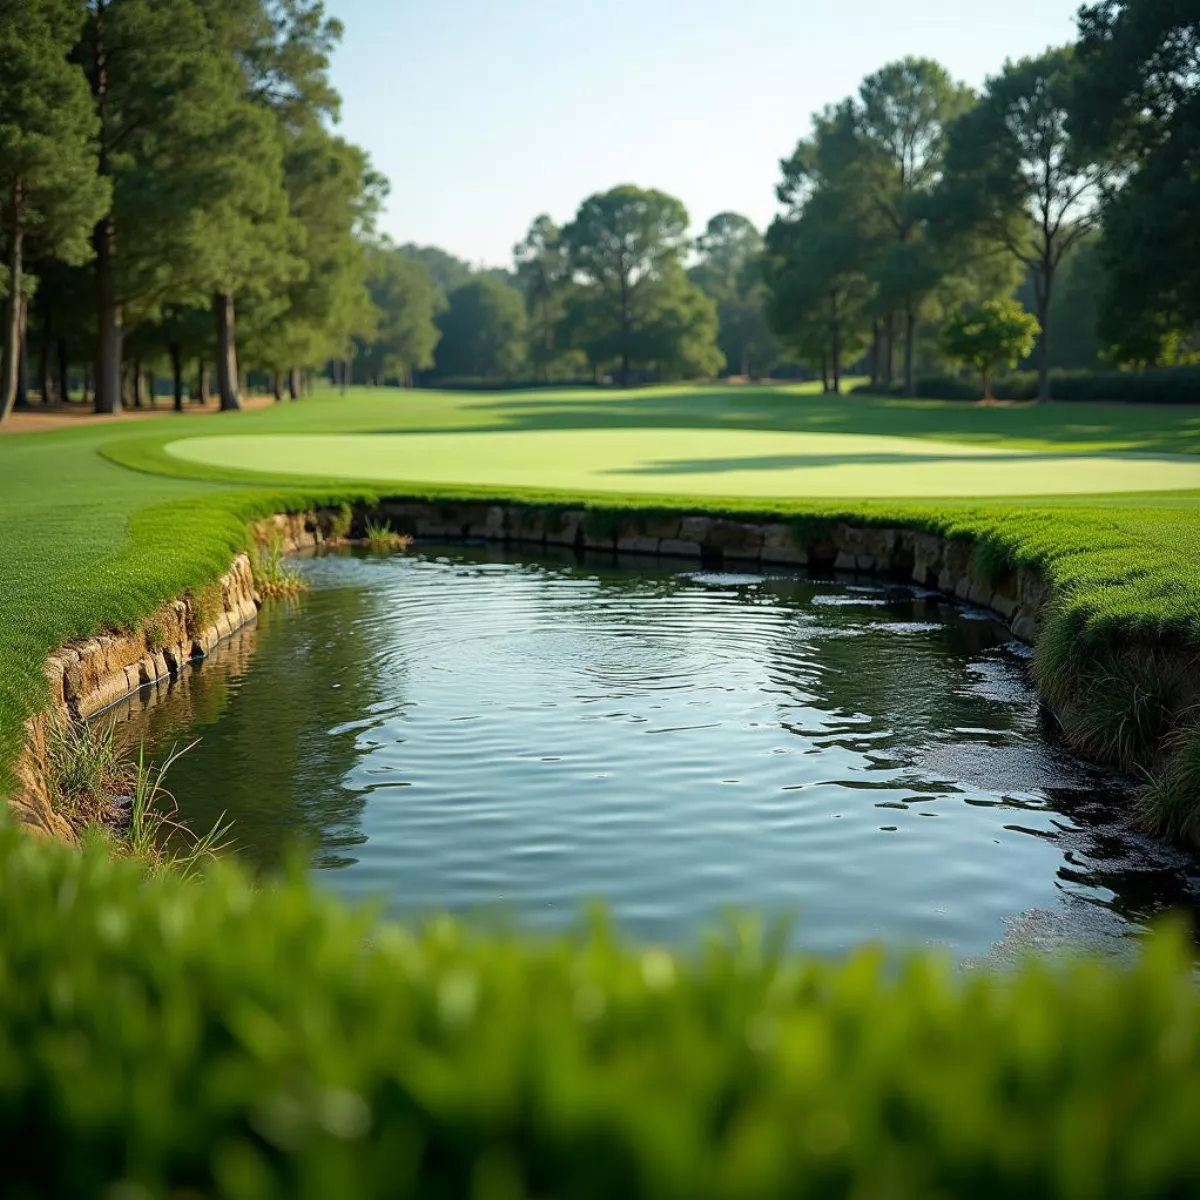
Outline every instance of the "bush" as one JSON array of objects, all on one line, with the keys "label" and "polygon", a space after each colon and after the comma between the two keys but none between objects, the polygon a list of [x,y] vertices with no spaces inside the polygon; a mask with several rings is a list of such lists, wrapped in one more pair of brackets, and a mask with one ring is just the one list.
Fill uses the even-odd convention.
[{"label": "bush", "polygon": [[[1054,399],[1062,401],[1124,402],[1131,403],[1200,403],[1200,367],[1173,367],[1141,371],[1055,371],[1051,373],[1051,391]],[[973,381],[949,375],[918,377],[916,387],[919,398],[945,400],[978,400],[979,389]],[[1031,372],[1015,372],[995,378],[991,390],[997,400],[1035,401],[1037,394],[1037,377]],[[890,389],[863,384],[853,390],[857,394],[902,395],[902,387],[896,386]]]},{"label": "bush", "polygon": [[256,889],[228,866],[199,881],[146,877],[93,846],[77,853],[0,830],[0,1106],[6,1196],[467,1197],[1067,1196],[1186,1196],[1200,1189],[1200,1002],[1184,940],[1164,937],[1130,970],[1091,964],[1025,967],[1008,977],[953,970],[921,957],[896,970],[867,950],[840,964],[790,959],[747,930],[716,941],[689,960],[620,946],[602,929],[570,942],[474,936],[446,918],[417,933],[373,922],[297,881]]}]

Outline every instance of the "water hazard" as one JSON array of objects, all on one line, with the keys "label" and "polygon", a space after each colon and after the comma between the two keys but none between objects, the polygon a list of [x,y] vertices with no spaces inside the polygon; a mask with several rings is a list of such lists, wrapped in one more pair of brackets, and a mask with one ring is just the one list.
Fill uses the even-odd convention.
[{"label": "water hazard", "polygon": [[589,900],[604,900],[622,928],[640,937],[687,945],[732,909],[793,916],[796,945],[834,954],[869,938],[895,948],[939,944],[961,959],[1065,942],[1120,949],[1164,908],[1196,908],[1196,861],[1131,832],[1119,818],[1126,783],[1061,751],[1039,715],[1023,649],[985,615],[911,589],[785,573],[714,574],[646,559],[636,565],[535,557],[483,547],[423,548],[402,556],[325,555],[300,564],[313,588],[295,606],[268,606],[258,622],[172,686],[133,700],[121,714],[160,758],[175,743],[199,739],[170,776],[183,816],[197,828],[228,812],[242,857],[269,869],[302,838],[322,883],[353,898],[380,897],[399,916],[448,910],[534,927],[573,925]]}]

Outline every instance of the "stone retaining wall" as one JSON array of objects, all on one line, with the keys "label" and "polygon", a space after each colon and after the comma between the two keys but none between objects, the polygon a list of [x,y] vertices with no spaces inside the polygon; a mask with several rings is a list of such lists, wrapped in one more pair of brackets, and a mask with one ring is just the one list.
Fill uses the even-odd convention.
[{"label": "stone retaining wall", "polygon": [[[483,504],[437,504],[384,500],[373,513],[387,519],[395,530],[422,539],[474,539],[574,547],[581,550],[691,558],[712,566],[787,566],[865,572],[906,579],[993,611],[1018,639],[1032,644],[1038,635],[1049,591],[1036,567],[1020,567],[992,580],[979,570],[972,542],[909,529],[837,523],[819,536],[807,535],[799,522],[741,520],[707,515],[622,514],[619,518],[582,509],[544,509]],[[307,529],[289,525],[286,532],[302,539],[294,544],[317,544],[319,518],[309,517]]]},{"label": "stone retaining wall", "polygon": [[62,647],[45,663],[54,705],[73,719],[86,718],[112,705],[140,687],[177,674],[192,659],[205,656],[214,645],[257,616],[258,604],[248,555],[240,554],[212,590],[210,611],[193,597],[185,596],[164,606],[133,631],[104,634]]}]

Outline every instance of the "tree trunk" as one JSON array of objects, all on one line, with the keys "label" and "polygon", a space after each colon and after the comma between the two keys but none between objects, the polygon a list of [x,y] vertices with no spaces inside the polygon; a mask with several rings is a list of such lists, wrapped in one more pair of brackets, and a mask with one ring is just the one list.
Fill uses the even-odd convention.
[{"label": "tree trunk", "polygon": [[93,389],[92,368],[90,363],[85,363],[83,375],[83,401],[85,406],[93,400]]},{"label": "tree trunk", "polygon": [[301,373],[298,367],[293,366],[288,373],[288,390],[291,401],[297,401],[300,397],[302,384],[301,377]]},{"label": "tree trunk", "polygon": [[831,353],[832,385],[833,395],[840,395],[841,353],[840,330],[840,317],[836,293],[831,292],[830,298],[831,332]]},{"label": "tree trunk", "polygon": [[894,382],[894,354],[895,332],[895,313],[890,311],[886,317],[885,331],[884,385],[890,390]]},{"label": "tree trunk", "polygon": [[916,317],[910,308],[906,308],[905,315],[904,375],[904,397],[915,397],[915,364],[914,360]]},{"label": "tree trunk", "polygon": [[235,316],[233,296],[227,292],[214,295],[213,308],[216,325],[217,343],[217,383],[220,411],[240,411],[241,403],[238,388],[238,369],[236,353]]},{"label": "tree trunk", "polygon": [[16,403],[19,385],[21,341],[21,300],[23,288],[23,231],[18,223],[11,237],[8,260],[9,277],[8,292],[4,308],[3,342],[0,346],[0,421],[5,420]]},{"label": "tree trunk", "polygon": [[340,365],[340,393],[344,395],[350,382],[352,382],[352,370],[350,362],[346,359],[342,359]]},{"label": "tree trunk", "polygon": [[1050,314],[1053,280],[1051,271],[1047,268],[1043,277],[1042,286],[1036,289],[1037,315],[1041,328],[1038,346],[1038,402],[1048,402],[1051,398],[1050,375]]},{"label": "tree trunk", "polygon": [[826,350],[822,350],[820,370],[821,370],[822,394],[829,394],[828,354]]},{"label": "tree trunk", "polygon": [[55,402],[54,360],[55,344],[52,329],[52,323],[48,304],[43,303],[43,325],[41,336],[39,367],[41,403],[46,406]]},{"label": "tree trunk", "polygon": [[283,398],[280,373],[274,370],[271,374],[271,384],[273,396],[275,402],[282,402]]},{"label": "tree trunk", "polygon": [[750,359],[748,342],[743,341],[741,349],[741,373],[744,378],[750,379]]},{"label": "tree trunk", "polygon": [[151,369],[146,372],[145,379],[146,396],[148,400],[149,406],[152,410],[156,408],[157,390],[157,379],[155,370]]},{"label": "tree trunk", "polygon": [[982,377],[982,400],[989,401],[993,399],[991,389],[991,377],[989,372],[985,370],[981,373]]},{"label": "tree trunk", "polygon": [[198,404],[207,405],[211,398],[211,379],[208,365],[202,358],[197,361],[197,387],[194,399]]},{"label": "tree trunk", "polygon": [[18,329],[19,343],[19,364],[17,394],[17,404],[22,407],[28,407],[30,402],[30,386],[29,357],[27,339],[27,329],[29,304],[27,297],[22,296],[20,300],[19,309],[19,325]]},{"label": "tree trunk", "polygon": [[[105,215],[93,229],[97,309],[97,346],[94,387],[95,412],[113,414],[121,409],[121,371],[123,348],[123,314],[115,283],[114,262],[116,251],[116,230],[111,215]],[[112,174],[108,153],[111,130],[109,116],[109,69],[106,30],[107,3],[96,3],[90,82],[99,119],[99,152],[97,171],[102,178]]]},{"label": "tree trunk", "polygon": [[61,402],[65,404],[70,401],[70,368],[69,345],[67,339],[59,337],[57,345],[57,355],[59,379],[59,397]]},{"label": "tree trunk", "polygon": [[97,291],[98,332],[95,389],[95,409],[97,413],[114,414],[120,411],[122,404],[123,313],[115,291],[113,258],[114,248],[114,232],[111,220],[107,217],[97,224],[93,237]]},{"label": "tree trunk", "polygon": [[879,366],[881,339],[879,318],[874,318],[872,322],[872,340],[869,360],[870,380],[871,389],[877,388],[879,383]]},{"label": "tree trunk", "polygon": [[182,349],[178,342],[173,342],[170,346],[169,351],[172,369],[173,395],[173,402],[174,412],[184,412],[184,370]]},{"label": "tree trunk", "polygon": [[131,374],[131,382],[134,408],[141,410],[145,404],[145,379],[142,369],[141,357],[134,359]]}]

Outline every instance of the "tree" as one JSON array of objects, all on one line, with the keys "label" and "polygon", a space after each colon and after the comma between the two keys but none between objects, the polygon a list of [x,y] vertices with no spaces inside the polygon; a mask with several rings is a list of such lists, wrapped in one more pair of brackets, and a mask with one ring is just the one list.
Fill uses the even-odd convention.
[{"label": "tree", "polygon": [[530,362],[536,379],[545,383],[567,356],[561,344],[560,332],[566,313],[570,284],[568,264],[559,229],[548,215],[542,214],[533,221],[525,238],[514,247],[517,285],[525,296],[528,319],[528,349]]},{"label": "tree", "polygon": [[193,0],[88,0],[84,32],[76,52],[88,75],[99,120],[98,171],[112,187],[112,205],[93,230],[97,307],[96,407],[101,413],[120,409],[123,344],[127,324],[154,318],[164,298],[179,299],[178,276],[195,274],[197,243],[181,231],[190,216],[201,217],[207,199],[196,194],[196,183],[204,183],[204,151],[211,147],[228,99],[228,88],[213,75],[222,73],[202,11]]},{"label": "tree", "polygon": [[768,253],[766,275],[769,292],[768,316],[775,331],[800,359],[819,369],[826,389],[839,394],[843,361],[857,356],[864,346],[872,286],[865,273],[865,243],[852,220],[848,220],[836,190],[821,190],[811,196],[797,216],[776,218],[767,235]]},{"label": "tree", "polygon": [[748,377],[755,365],[761,370],[774,362],[778,352],[778,344],[769,327],[765,316],[766,291],[763,273],[763,237],[752,222],[740,214],[725,211],[713,217],[695,244],[701,260],[689,272],[689,278],[716,302],[719,323],[718,344],[729,366]]},{"label": "tree", "polygon": [[[680,266],[687,247],[688,214],[680,201],[662,192],[625,185],[588,197],[562,235],[571,272],[581,283],[582,294],[576,298],[566,323],[593,364],[617,362],[622,384],[629,385],[633,364],[653,346],[655,362],[684,361],[696,362],[699,346],[693,346],[686,356],[666,353],[662,338],[668,328],[679,328],[668,317],[682,308],[700,311]],[[716,357],[707,353],[702,355],[710,364]],[[656,322],[662,323],[657,333],[651,331]]]},{"label": "tree", "polygon": [[97,176],[96,120],[85,75],[68,57],[82,25],[83,12],[68,0],[10,0],[0,26],[0,240],[5,254],[3,339],[0,343],[0,422],[8,416],[17,396],[22,327],[28,290],[25,274],[26,247],[34,241],[43,253],[70,263],[80,263],[89,255],[88,233],[109,202],[107,185]]},{"label": "tree", "polygon": [[645,315],[633,338],[633,359],[649,366],[661,382],[676,379],[715,377],[726,364],[725,356],[717,344],[719,325],[717,305],[701,288],[688,280],[681,268],[673,268],[665,273],[647,293]]},{"label": "tree", "polygon": [[285,287],[272,289],[256,298],[246,347],[249,360],[278,379],[286,375],[293,398],[297,397],[299,369],[350,356],[353,341],[369,335],[376,319],[367,289],[368,258],[364,242],[372,233],[375,213],[382,200],[384,186],[361,150],[330,134],[321,123],[312,122],[290,138],[283,167],[289,214],[301,229],[296,256],[304,266]]},{"label": "tree", "polygon": [[987,300],[975,309],[961,311],[950,318],[944,330],[944,344],[947,352],[953,359],[973,367],[980,374],[983,400],[991,400],[991,378],[997,366],[1004,364],[1013,367],[1031,352],[1037,340],[1039,329],[1037,319],[1014,300]]},{"label": "tree", "polygon": [[973,97],[969,89],[953,81],[944,68],[933,60],[910,57],[886,66],[864,79],[853,113],[854,142],[848,183],[859,189],[877,224],[876,259],[872,272],[880,308],[887,314],[890,346],[892,313],[903,318],[904,393],[915,395],[915,335],[925,304],[947,268],[928,236],[929,199],[941,179],[949,126],[970,107]]},{"label": "tree", "polygon": [[1116,159],[1126,177],[1123,186],[1106,196],[1100,252],[1109,276],[1102,304],[1101,324],[1114,360],[1148,365],[1170,361],[1186,352],[1200,323],[1200,282],[1194,264],[1200,260],[1200,114],[1200,22],[1194,5],[1171,0],[1106,0],[1081,10],[1072,122],[1074,135],[1093,156]]},{"label": "tree", "polygon": [[440,291],[444,299],[448,299],[451,293],[470,280],[472,273],[470,265],[438,247],[432,246],[422,247],[408,242],[400,248],[402,253],[413,260],[420,262],[427,268],[430,278]]},{"label": "tree", "polygon": [[1098,224],[1100,190],[1106,175],[1105,166],[1084,154],[1069,133],[1068,118],[1072,95],[1072,53],[1069,47],[1006,65],[1000,74],[988,80],[980,103],[953,125],[946,163],[946,177],[938,203],[947,220],[957,228],[973,229],[1013,256],[1030,272],[1041,335],[1038,350],[1039,399],[1049,399],[1052,305],[1057,274],[1066,256]]},{"label": "tree", "polygon": [[439,376],[490,379],[512,378],[519,371],[525,356],[526,312],[521,294],[509,285],[485,276],[473,280],[458,288],[450,297],[448,307],[438,320],[441,337],[435,356]]},{"label": "tree", "polygon": [[370,336],[357,339],[356,360],[368,381],[378,383],[393,379],[411,387],[414,373],[432,368],[435,362],[434,353],[441,335],[435,319],[447,306],[424,264],[390,245],[375,245],[367,248],[369,296],[377,314],[376,328]]}]

